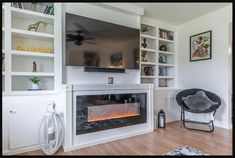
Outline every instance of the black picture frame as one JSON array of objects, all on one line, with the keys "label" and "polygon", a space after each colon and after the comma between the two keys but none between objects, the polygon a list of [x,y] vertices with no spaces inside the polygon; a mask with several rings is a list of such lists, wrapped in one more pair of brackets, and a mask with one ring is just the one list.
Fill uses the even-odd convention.
[{"label": "black picture frame", "polygon": [[212,30],[211,30],[190,36],[190,62],[198,61],[203,60],[207,60],[212,58]]}]

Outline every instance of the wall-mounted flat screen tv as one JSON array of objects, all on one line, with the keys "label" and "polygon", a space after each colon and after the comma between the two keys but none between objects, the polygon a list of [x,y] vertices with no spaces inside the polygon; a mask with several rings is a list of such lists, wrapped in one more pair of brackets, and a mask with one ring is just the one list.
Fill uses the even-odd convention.
[{"label": "wall-mounted flat screen tv", "polygon": [[66,13],[66,66],[84,66],[102,68],[110,68],[133,69],[139,69],[139,29],[132,28],[103,21],[85,17],[68,13]]}]

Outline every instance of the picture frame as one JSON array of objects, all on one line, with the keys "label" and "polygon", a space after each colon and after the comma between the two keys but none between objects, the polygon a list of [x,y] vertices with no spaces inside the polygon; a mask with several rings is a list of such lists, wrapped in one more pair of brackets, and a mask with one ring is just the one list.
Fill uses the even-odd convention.
[{"label": "picture frame", "polygon": [[162,79],[164,78],[160,79],[159,80],[159,87],[167,87],[166,79]]},{"label": "picture frame", "polygon": [[212,58],[212,31],[210,30],[205,32],[204,32],[194,35],[190,36],[190,62],[203,60],[207,60]]}]

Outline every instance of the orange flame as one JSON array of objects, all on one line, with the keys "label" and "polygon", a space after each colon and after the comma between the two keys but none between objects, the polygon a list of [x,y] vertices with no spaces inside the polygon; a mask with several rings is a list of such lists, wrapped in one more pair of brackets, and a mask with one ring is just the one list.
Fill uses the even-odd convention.
[{"label": "orange flame", "polygon": [[125,112],[127,113],[120,114],[116,114],[105,116],[97,116],[93,117],[89,116],[91,117],[88,116],[88,122],[92,122],[96,121],[107,120],[116,118],[120,118],[134,116],[141,115],[139,113],[133,112]]}]

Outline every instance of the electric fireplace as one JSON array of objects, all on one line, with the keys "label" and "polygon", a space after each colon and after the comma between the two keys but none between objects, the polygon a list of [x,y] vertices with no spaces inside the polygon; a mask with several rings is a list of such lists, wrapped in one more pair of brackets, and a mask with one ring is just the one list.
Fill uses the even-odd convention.
[{"label": "electric fireplace", "polygon": [[75,101],[76,99],[76,135],[78,135],[103,130],[133,125],[137,124],[146,123],[147,117],[146,118],[147,93],[126,93],[124,94],[116,94],[82,95],[77,95]]}]

